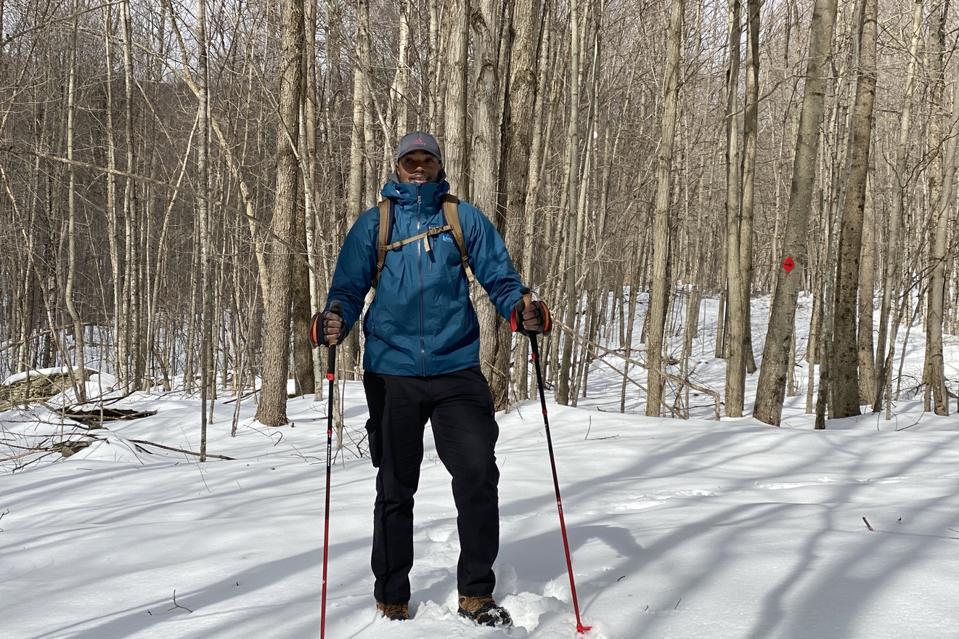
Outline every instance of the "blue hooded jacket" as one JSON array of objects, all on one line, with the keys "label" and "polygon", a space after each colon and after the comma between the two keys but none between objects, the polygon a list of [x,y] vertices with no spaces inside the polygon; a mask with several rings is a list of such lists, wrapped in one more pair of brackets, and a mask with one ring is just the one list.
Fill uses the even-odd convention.
[{"label": "blue hooded jacket", "polygon": [[[428,238],[429,251],[422,240],[410,243],[397,250],[387,252],[374,299],[364,319],[365,348],[364,369],[378,374],[408,376],[432,376],[479,366],[479,326],[469,295],[469,287],[459,251],[450,232]],[[507,318],[522,296],[520,278],[513,266],[502,238],[494,226],[475,206],[461,201],[458,210],[468,256],[476,278],[486,291],[501,316]],[[376,269],[379,220],[379,209],[373,206],[359,217],[348,233],[339,256],[328,295],[327,310],[335,301],[340,303],[347,332],[359,318]],[[382,188],[382,195],[394,203],[394,221],[389,241],[393,242],[408,238],[445,224],[441,200],[450,187],[446,180],[424,184],[400,183],[394,178]]]}]

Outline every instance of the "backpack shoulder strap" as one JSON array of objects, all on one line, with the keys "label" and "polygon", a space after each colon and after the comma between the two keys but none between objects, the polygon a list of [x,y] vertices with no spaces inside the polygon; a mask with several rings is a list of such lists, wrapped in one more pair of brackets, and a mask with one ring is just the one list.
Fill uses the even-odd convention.
[{"label": "backpack shoulder strap", "polygon": [[474,274],[470,265],[464,236],[462,230],[459,219],[458,211],[459,199],[453,195],[448,193],[443,196],[442,207],[445,221],[450,227],[455,242],[460,253],[462,263],[469,283],[472,284],[475,280]]},{"label": "backpack shoulder strap", "polygon": [[393,213],[391,200],[385,198],[378,203],[379,215],[379,219],[377,249],[377,259],[376,268],[372,280],[372,288],[375,289],[384,266],[386,253],[388,252],[388,244],[393,224]]}]

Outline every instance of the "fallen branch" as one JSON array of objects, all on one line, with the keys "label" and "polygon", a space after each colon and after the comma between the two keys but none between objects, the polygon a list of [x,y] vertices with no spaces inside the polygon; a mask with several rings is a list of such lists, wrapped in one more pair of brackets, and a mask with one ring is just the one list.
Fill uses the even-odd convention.
[{"label": "fallen branch", "polygon": [[96,425],[101,427],[104,421],[111,421],[132,420],[155,415],[158,411],[140,411],[132,409],[117,409],[101,407],[102,408],[91,410],[81,410],[65,408],[58,412],[59,415],[89,426]]},{"label": "fallen branch", "polygon": [[[184,449],[177,448],[143,440],[130,439],[130,442],[140,445],[157,447],[166,450],[182,453],[199,457],[200,453]],[[210,457],[223,460],[234,461],[236,459],[228,456],[206,453],[206,457]]]}]

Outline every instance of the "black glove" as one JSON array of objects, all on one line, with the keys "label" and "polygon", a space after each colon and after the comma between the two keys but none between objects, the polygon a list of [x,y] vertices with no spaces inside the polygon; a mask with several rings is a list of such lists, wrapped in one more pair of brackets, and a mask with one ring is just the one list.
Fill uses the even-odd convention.
[{"label": "black glove", "polygon": [[329,347],[334,346],[342,341],[346,334],[345,326],[342,316],[336,311],[340,310],[338,304],[334,304],[331,309],[316,313],[312,318],[309,333],[311,343],[315,347],[322,345]]},{"label": "black glove", "polygon": [[510,319],[512,330],[526,335],[533,334],[549,334],[552,328],[551,314],[546,304],[540,300],[533,301],[524,296],[514,307]]}]

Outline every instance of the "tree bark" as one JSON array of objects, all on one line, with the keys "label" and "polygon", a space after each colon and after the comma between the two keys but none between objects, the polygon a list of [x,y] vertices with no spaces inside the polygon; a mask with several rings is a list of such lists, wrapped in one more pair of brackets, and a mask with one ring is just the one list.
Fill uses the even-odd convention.
[{"label": "tree bark", "polygon": [[876,40],[877,0],[865,0],[861,20],[860,55],[854,112],[851,124],[850,167],[842,216],[834,307],[831,353],[832,357],[831,415],[836,418],[860,415],[859,398],[856,307],[859,282],[859,267],[862,248],[863,221],[867,176],[869,164],[876,79]]},{"label": "tree bark", "polygon": [[944,416],[949,414],[948,395],[945,380],[943,349],[943,335],[944,303],[946,291],[945,269],[947,253],[948,222],[955,198],[954,183],[956,172],[956,138],[959,134],[959,125],[955,119],[959,114],[959,90],[953,87],[952,123],[945,145],[943,164],[943,183],[939,200],[934,205],[932,236],[929,257],[930,282],[928,296],[928,309],[926,321],[927,341],[926,357],[927,383],[931,387],[932,405],[935,414]]},{"label": "tree bark", "polygon": [[[949,216],[954,204],[954,183],[956,171],[956,137],[959,133],[959,123],[955,120],[959,114],[959,90],[953,87],[953,105],[950,117],[951,122],[945,144],[942,163],[942,181],[938,200],[931,202],[932,206],[928,268],[930,275],[927,304],[926,329],[926,359],[925,363],[926,379],[932,402],[932,408],[937,415],[947,416],[949,412],[943,357],[943,328],[945,289],[946,285],[945,272]],[[949,4],[948,0],[942,7],[939,35],[940,50],[934,55],[941,56],[945,53],[945,27]],[[938,140],[930,140],[930,144],[939,144]]]},{"label": "tree bark", "polygon": [[649,367],[647,386],[648,394],[646,410],[646,416],[659,416],[661,412],[664,379],[662,351],[669,290],[668,267],[670,248],[669,210],[672,189],[670,176],[677,118],[681,64],[681,44],[683,32],[683,0],[673,0],[670,4],[670,15],[667,38],[667,56],[661,134],[656,174],[653,260],[653,277],[649,313],[647,320],[647,362]]},{"label": "tree bark", "polygon": [[138,274],[140,249],[138,240],[139,230],[138,210],[133,179],[136,167],[133,106],[134,102],[132,47],[132,29],[129,0],[125,0],[121,5],[121,26],[125,100],[124,123],[127,176],[123,195],[124,247],[123,299],[121,309],[121,338],[123,358],[122,377],[128,390],[139,389],[141,381],[139,375],[140,350],[139,329],[139,299]]},{"label": "tree bark", "polygon": [[[873,305],[875,289],[876,241],[876,212],[874,203],[867,201],[864,210],[862,247],[858,305],[857,352],[859,371],[859,400],[861,404],[871,403],[875,396],[875,376],[873,330]],[[867,189],[873,185],[873,178],[867,178]]]},{"label": "tree bark", "polygon": [[[68,184],[67,269],[64,291],[65,306],[71,318],[73,327],[75,355],[73,363],[80,371],[79,382],[75,381],[75,392],[80,403],[86,403],[86,388],[84,371],[86,367],[84,332],[83,323],[75,302],[74,282],[76,278],[77,242],[76,177],[75,167],[71,163],[68,167]],[[74,144],[76,105],[77,39],[78,20],[76,15],[77,3],[74,1],[74,15],[72,31],[72,42],[68,75],[67,97],[66,156],[71,162],[74,158]],[[70,379],[75,380],[75,375],[71,372]],[[72,366],[69,360],[65,365]]]},{"label": "tree bark", "polygon": [[451,0],[448,9],[448,21],[451,29],[446,54],[445,71],[447,79],[447,87],[444,107],[445,115],[445,127],[444,164],[451,191],[462,199],[469,200],[471,196],[469,190],[470,180],[467,119],[467,83],[470,0]]},{"label": "tree bark", "polygon": [[[521,210],[524,222],[522,226],[522,243],[520,272],[523,282],[532,287],[539,281],[534,276],[534,249],[538,226],[541,232],[544,227],[537,209],[538,195],[542,186],[541,167],[541,157],[543,153],[544,139],[548,136],[544,131],[544,106],[547,102],[547,93],[553,94],[558,83],[550,81],[555,65],[550,65],[555,47],[551,47],[551,31],[541,27],[542,37],[536,75],[535,107],[532,115],[531,136],[528,162],[525,168],[525,191],[522,195],[523,206]],[[515,361],[523,363],[517,381],[517,392],[521,398],[529,397],[529,344],[527,340],[520,340]],[[519,84],[523,86],[521,63],[518,59],[514,67]],[[542,27],[550,13],[549,3],[543,7]],[[539,261],[548,260],[548,252],[544,251],[539,257]],[[508,193],[509,202],[516,197],[510,189]],[[512,175],[512,163],[506,164]],[[559,300],[551,301],[557,309]],[[518,139],[522,134],[517,130],[516,135]],[[513,135],[508,138],[512,146]],[[521,232],[518,223],[515,231]],[[512,150],[507,158],[513,158]],[[518,30],[524,28],[517,25]],[[517,171],[523,171],[521,166]]]},{"label": "tree bark", "polygon": [[[580,297],[576,286],[579,237],[577,233],[578,223],[571,219],[578,209],[579,173],[579,90],[582,72],[579,5],[573,1],[570,5],[569,30],[570,35],[569,60],[569,71],[570,111],[568,121],[566,143],[566,164],[564,168],[567,189],[565,200],[566,221],[569,225],[564,245],[566,259],[563,263],[564,283],[562,290],[562,303],[566,306],[564,314],[567,324],[575,330]],[[558,371],[558,381],[555,398],[558,403],[566,405],[575,400],[570,393],[572,370],[571,362],[575,335],[567,334],[563,336],[561,358]]]},{"label": "tree bark", "polygon": [[755,203],[755,183],[757,159],[757,140],[759,128],[759,95],[761,0],[747,0],[747,29],[746,88],[744,112],[742,188],[742,199],[740,233],[740,267],[745,307],[743,317],[745,323],[743,348],[746,372],[752,374],[757,370],[752,343],[751,296],[753,285],[753,226]]},{"label": "tree bark", "polygon": [[[873,412],[881,411],[885,389],[891,372],[891,359],[886,360],[887,336],[893,300],[896,296],[897,283],[901,267],[899,256],[900,232],[910,174],[907,167],[909,143],[912,132],[912,99],[914,94],[918,53],[922,31],[923,13],[923,0],[916,0],[914,4],[911,38],[902,107],[900,113],[895,162],[895,175],[896,181],[885,244],[886,248],[883,273],[883,289],[880,312],[880,324],[877,339],[877,352],[875,360],[877,365],[875,394],[873,400]],[[894,337],[887,347],[891,352],[895,348]]]},{"label": "tree bark", "polygon": [[269,426],[279,426],[288,423],[286,411],[288,368],[290,340],[290,322],[293,228],[293,218],[295,214],[299,177],[295,147],[298,137],[299,115],[302,81],[302,53],[304,44],[303,11],[303,0],[283,0],[279,110],[280,120],[277,127],[276,146],[276,186],[273,210],[273,235],[270,268],[271,273],[270,302],[266,310],[264,344],[262,393],[256,416],[259,422]]},{"label": "tree bark", "polygon": [[[357,21],[355,38],[359,64],[355,66],[353,78],[352,121],[350,136],[350,162],[347,197],[347,205],[342,218],[344,223],[340,225],[345,236],[346,229],[362,212],[367,205],[365,189],[367,165],[365,155],[374,151],[366,146],[365,123],[366,119],[372,117],[367,108],[369,85],[366,75],[368,68],[370,40],[369,25],[369,0],[357,0]],[[358,330],[353,330],[347,339],[337,349],[337,355],[344,374],[340,376],[345,379],[351,377],[359,356]]]},{"label": "tree bark", "polygon": [[120,308],[122,278],[121,263],[117,235],[118,223],[116,205],[116,153],[114,137],[113,110],[113,41],[114,33],[112,4],[107,2],[104,6],[104,50],[106,71],[104,120],[106,128],[105,133],[107,170],[105,176],[106,183],[105,206],[111,273],[114,312],[113,317],[113,343],[114,371],[118,378],[122,380],[121,374],[123,358],[121,348],[121,314],[116,311]]},{"label": "tree bark", "polygon": [[[211,260],[212,256],[210,215],[209,128],[209,78],[206,19],[206,0],[199,0],[197,17],[198,65],[200,93],[198,103],[198,116],[199,140],[197,151],[197,172],[199,180],[199,196],[196,203],[198,214],[197,219],[200,253],[201,338],[200,343],[201,415],[200,462],[206,461],[207,449],[207,403],[215,377],[212,370],[213,364],[212,326],[213,322],[213,309],[211,285]],[[212,413],[213,405],[212,400],[209,407]]]},{"label": "tree bark", "polygon": [[726,243],[727,305],[728,317],[726,325],[727,357],[725,392],[725,413],[731,417],[741,417],[743,412],[745,380],[745,316],[747,308],[740,253],[741,197],[741,187],[738,119],[739,115],[739,79],[742,25],[740,0],[729,0],[728,37],[729,46],[727,67],[726,136],[726,199],[725,203],[726,223]]},{"label": "tree bark", "polygon": [[[474,194],[473,202],[491,219],[502,235],[506,234],[505,220],[498,212],[499,161],[501,157],[499,127],[501,113],[499,101],[499,73],[497,55],[498,35],[502,16],[498,15],[502,4],[494,0],[482,0],[472,9],[471,18],[475,51],[475,72],[472,84],[475,88],[474,119],[470,149],[472,171],[469,192]],[[480,294],[475,299],[481,332],[480,362],[484,375],[489,382],[496,409],[506,408],[510,373],[497,365],[499,315],[487,296]]]},{"label": "tree bark", "polygon": [[819,130],[823,118],[825,90],[836,15],[836,0],[816,0],[810,30],[809,53],[806,70],[806,81],[795,153],[788,214],[781,255],[777,260],[781,263],[789,257],[796,266],[789,272],[782,268],[778,269],[774,299],[771,309],[753,413],[754,417],[768,424],[779,426],[784,399],[790,346],[794,330],[796,306],[806,260],[807,234],[820,141]]}]

